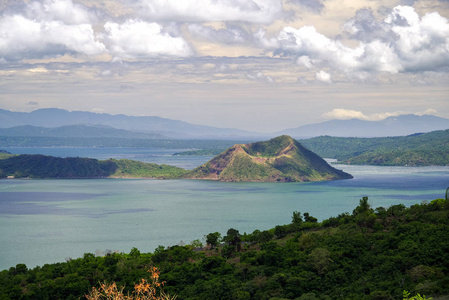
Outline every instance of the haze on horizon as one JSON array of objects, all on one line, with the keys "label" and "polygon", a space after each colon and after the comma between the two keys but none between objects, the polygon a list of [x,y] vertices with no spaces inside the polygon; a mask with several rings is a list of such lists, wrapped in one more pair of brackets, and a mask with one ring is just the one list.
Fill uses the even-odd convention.
[{"label": "haze on horizon", "polygon": [[15,111],[28,111],[52,107],[112,114],[158,116],[203,125],[269,132],[332,119],[350,119],[377,120],[402,114],[432,114],[449,119],[449,2],[445,0],[361,0],[198,0],[97,0],[2,0],[0,4],[0,108]]}]

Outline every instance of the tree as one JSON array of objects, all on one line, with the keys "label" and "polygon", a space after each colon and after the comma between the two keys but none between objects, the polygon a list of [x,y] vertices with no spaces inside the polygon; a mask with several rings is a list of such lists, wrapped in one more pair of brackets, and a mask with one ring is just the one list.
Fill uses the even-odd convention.
[{"label": "tree", "polygon": [[131,258],[135,259],[141,256],[139,255],[141,254],[139,250],[135,247],[133,247],[130,252],[129,255]]},{"label": "tree", "polygon": [[365,196],[359,201],[359,206],[356,207],[353,212],[353,215],[357,215],[366,213],[367,212],[371,212],[371,207],[369,203],[368,202],[368,198],[369,197]]},{"label": "tree", "polygon": [[316,223],[318,220],[314,217],[312,215],[311,217],[307,211],[305,214],[304,212],[304,220],[305,222]]},{"label": "tree", "polygon": [[296,211],[294,211],[293,214],[292,219],[292,223],[295,224],[301,224],[303,221],[302,217],[300,212]]},{"label": "tree", "polygon": [[190,243],[190,246],[194,249],[198,249],[203,247],[203,243],[198,239],[194,240]]},{"label": "tree", "polygon": [[327,249],[321,248],[316,248],[309,254],[308,258],[308,262],[311,267],[320,275],[322,275],[328,271],[330,265],[333,261],[330,258],[330,253]]},{"label": "tree", "polygon": [[239,231],[233,228],[230,228],[227,232],[227,236],[224,237],[225,242],[229,245],[234,247],[237,251],[240,251],[241,247],[241,239]]},{"label": "tree", "polygon": [[210,246],[212,249],[218,246],[218,245],[221,240],[221,235],[219,232],[215,232],[213,233],[209,233],[206,237],[206,244]]},{"label": "tree", "polygon": [[283,238],[287,235],[287,230],[285,226],[277,225],[275,228],[274,234],[278,239]]}]

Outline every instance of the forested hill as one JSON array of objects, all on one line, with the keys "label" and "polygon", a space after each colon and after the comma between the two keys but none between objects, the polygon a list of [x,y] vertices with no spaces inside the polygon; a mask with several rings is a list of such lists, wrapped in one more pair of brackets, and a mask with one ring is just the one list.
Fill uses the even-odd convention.
[{"label": "forested hill", "polygon": [[247,181],[272,182],[315,181],[346,179],[350,179],[352,176],[340,170],[334,168],[316,154],[305,148],[291,137],[284,135],[267,141],[245,144],[237,144],[218,155],[208,162],[184,175],[185,178],[196,179],[207,179],[225,181]]},{"label": "forested hill", "polygon": [[15,155],[4,159],[0,159],[0,178],[5,178],[11,176],[15,178],[104,178],[109,177],[158,178],[165,179],[178,178],[186,172],[184,169],[166,165],[160,165],[124,159],[116,160],[118,159],[99,160],[95,159],[74,157],[64,158],[40,155]]},{"label": "forested hill", "polygon": [[23,263],[0,272],[0,299],[82,299],[94,286],[98,288],[104,282],[117,283],[119,291],[125,285],[124,294],[132,291],[141,278],[149,278],[148,269],[155,265],[160,271],[160,280],[165,282],[164,291],[180,300],[197,299],[284,300],[288,299],[305,300],[344,299],[368,300],[381,299],[429,299],[425,298],[403,298],[404,291],[433,297],[433,299],[449,299],[449,202],[441,199],[407,208],[401,204],[385,208],[372,209],[364,196],[352,213],[344,213],[319,222],[307,213],[293,212],[291,223],[265,231],[256,230],[249,234],[241,234],[236,228],[230,228],[222,239],[220,232],[213,232],[206,235],[207,248],[199,248],[203,245],[198,239],[189,245],[166,247],[160,246],[152,253],[142,253],[134,247],[129,254],[109,252],[102,256],[86,253],[83,258],[69,259],[63,263],[49,264],[29,270]]},{"label": "forested hill", "polygon": [[406,165],[413,166],[440,165],[444,166],[449,165],[449,130],[426,133],[400,137],[372,138],[350,138],[323,136],[304,140],[299,140],[303,145],[323,157],[330,158],[334,158],[343,163],[377,165]]}]

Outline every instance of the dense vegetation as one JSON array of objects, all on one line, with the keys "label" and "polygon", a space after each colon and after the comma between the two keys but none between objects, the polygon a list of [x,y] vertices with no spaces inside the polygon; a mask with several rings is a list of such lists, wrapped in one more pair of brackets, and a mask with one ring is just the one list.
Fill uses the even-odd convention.
[{"label": "dense vegetation", "polygon": [[352,176],[340,170],[335,169],[328,164],[320,157],[304,147],[289,136],[284,135],[266,141],[247,144],[237,144],[218,155],[208,162],[184,175],[185,178],[204,179],[212,179],[224,181],[261,181],[268,182],[315,181],[344,179],[352,178]]},{"label": "dense vegetation", "polygon": [[16,155],[0,160],[0,178],[4,178],[8,176],[12,176],[16,178],[89,178],[122,177],[155,178],[178,178],[186,171],[183,169],[166,165],[160,165],[123,159],[119,160],[114,159],[102,160],[74,157],[64,158],[40,155]]},{"label": "dense vegetation", "polygon": [[449,130],[426,133],[400,137],[370,138],[348,138],[324,136],[299,141],[304,145],[322,157],[338,159],[341,163],[379,165],[405,165],[414,166],[437,165],[449,165]]},{"label": "dense vegetation", "polygon": [[147,278],[147,270],[153,265],[161,271],[161,280],[166,282],[165,291],[171,295],[177,295],[179,299],[298,299],[302,300],[331,299],[399,299],[405,290],[413,294],[419,293],[439,299],[449,299],[449,202],[440,198],[429,203],[417,204],[407,208],[401,204],[385,208],[371,208],[365,196],[351,213],[344,213],[319,222],[307,213],[293,212],[291,224],[277,226],[267,231],[256,230],[250,234],[240,234],[238,230],[231,228],[223,238],[218,231],[205,236],[207,248],[200,248],[202,243],[197,240],[186,246],[159,247],[152,253],[142,253],[134,247],[129,254],[108,252],[104,257],[86,253],[83,258],[69,259],[63,263],[50,264],[29,269],[23,263],[0,272],[0,299],[80,299],[94,286],[98,288],[104,282],[115,282],[120,286],[125,286],[125,292],[133,290],[134,284],[141,278]]},{"label": "dense vegetation", "polygon": [[[439,165],[444,166],[449,165],[449,130],[444,130],[427,133],[396,137],[372,138],[353,138],[322,136],[314,138],[299,140],[302,145],[321,156],[327,158],[336,158],[340,163],[355,164],[400,166],[416,166]],[[204,149],[200,150],[194,150],[177,153],[177,155],[215,155],[220,149]]]},{"label": "dense vegetation", "polygon": [[160,165],[152,163],[147,163],[126,159],[110,159],[106,161],[114,162],[117,166],[117,170],[109,177],[118,177],[123,178],[127,177],[138,178],[150,178],[171,179],[180,178],[186,171],[184,169],[167,165],[165,164]]}]

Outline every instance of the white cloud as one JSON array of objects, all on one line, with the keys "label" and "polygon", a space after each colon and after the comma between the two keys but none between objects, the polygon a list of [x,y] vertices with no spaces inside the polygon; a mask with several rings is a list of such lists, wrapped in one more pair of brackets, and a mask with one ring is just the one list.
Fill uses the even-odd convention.
[{"label": "white cloud", "polygon": [[209,0],[140,0],[138,3],[142,13],[154,20],[172,21],[181,22],[196,22],[219,21],[240,21],[261,24],[268,24],[273,22],[282,12],[282,2],[279,0],[223,0],[219,1]]},{"label": "white cloud", "polygon": [[298,58],[296,62],[298,65],[302,65],[307,68],[310,69],[313,67],[313,63],[312,62],[308,56],[303,55]]},{"label": "white cloud", "polygon": [[298,29],[291,27],[285,27],[279,34],[277,39],[279,43],[273,54],[277,55],[299,57],[296,62],[309,68],[313,67],[317,68],[328,67],[337,71],[351,75],[357,72],[387,72],[393,74],[401,72],[409,72],[433,70],[439,70],[448,71],[449,65],[449,20],[436,13],[425,14],[421,19],[411,6],[396,6],[384,21],[376,21],[370,11],[365,9],[358,12],[355,17],[346,23],[344,27],[351,37],[360,40],[359,45],[353,48],[346,46],[337,39],[331,39],[321,34],[312,26],[304,26]]},{"label": "white cloud", "polygon": [[361,111],[350,110],[346,109],[333,109],[333,110],[324,114],[323,113],[323,117],[330,119],[346,120],[351,119],[359,119],[366,120],[368,116],[364,115]]},{"label": "white cloud", "polygon": [[71,2],[73,0],[46,0],[41,2],[34,1],[29,3],[26,9],[25,14],[29,19],[32,19],[60,21],[66,24],[89,24],[94,23],[97,17],[95,13],[87,8],[79,4]]},{"label": "white cloud", "polygon": [[257,44],[261,47],[265,49],[271,49],[279,47],[279,42],[277,38],[267,38],[265,29],[261,27],[259,27],[257,31],[253,35],[255,39]]},{"label": "white cloud", "polygon": [[437,110],[430,108],[428,109],[427,109],[424,111],[416,113],[416,115],[422,116],[423,115],[437,115],[438,111],[437,113]]},{"label": "white cloud", "polygon": [[360,111],[353,110],[347,109],[334,109],[324,114],[323,113],[323,117],[330,119],[346,120],[353,119],[357,119],[369,121],[378,121],[383,120],[389,117],[393,117],[401,115],[409,114],[413,114],[421,116],[424,115],[436,115],[437,111],[434,109],[428,109],[424,111],[415,113],[405,112],[407,111],[388,112],[376,113],[367,115]]},{"label": "white cloud", "polygon": [[21,10],[13,13],[11,12],[0,17],[0,56],[9,60],[19,60],[23,58],[32,58],[58,55],[62,55],[66,53],[78,53],[90,56],[98,55],[106,52],[105,46],[96,39],[92,24],[96,18],[95,14],[87,8],[79,4],[75,4],[70,0],[46,0],[41,2],[35,1],[20,6]]},{"label": "white cloud", "polygon": [[315,76],[316,80],[317,80],[324,83],[330,84],[332,83],[331,76],[330,74],[322,70],[321,70],[315,74]]},{"label": "white cloud", "polygon": [[104,26],[106,32],[105,39],[110,48],[111,54],[121,57],[135,58],[136,57],[146,57],[169,56],[187,57],[193,55],[193,51],[182,37],[172,37],[169,33],[165,32],[162,26],[156,23],[149,23],[139,20],[127,20],[124,24],[119,24],[111,22],[107,22]]},{"label": "white cloud", "polygon": [[8,59],[21,59],[24,57],[42,57],[48,55],[56,55],[71,52],[79,53],[87,55],[99,55],[106,51],[105,46],[100,42],[96,40],[92,26],[88,24],[69,25],[65,24],[60,21],[40,21],[28,19],[20,15],[7,16],[0,19],[0,57]]},{"label": "white cloud", "polygon": [[[441,16],[436,12],[424,15],[420,20],[418,15],[413,8],[404,6],[398,6],[393,9],[393,11],[385,21],[392,26],[391,30],[399,36],[399,40],[395,44],[403,65],[405,69],[413,71],[434,70],[441,67],[449,67],[449,20]],[[406,21],[406,25],[398,24],[398,20]]]},{"label": "white cloud", "polygon": [[316,67],[325,66],[343,72],[374,71],[384,71],[392,73],[398,73],[401,69],[396,53],[389,45],[376,41],[368,44],[362,43],[357,48],[351,48],[344,45],[339,40],[333,40],[317,32],[313,26],[305,26],[299,29],[295,29],[291,27],[286,27],[279,35],[278,40],[280,41],[281,47],[275,51],[275,54],[288,55],[293,55],[302,57],[298,62],[302,64],[307,61],[307,67],[311,68],[311,61]]}]

